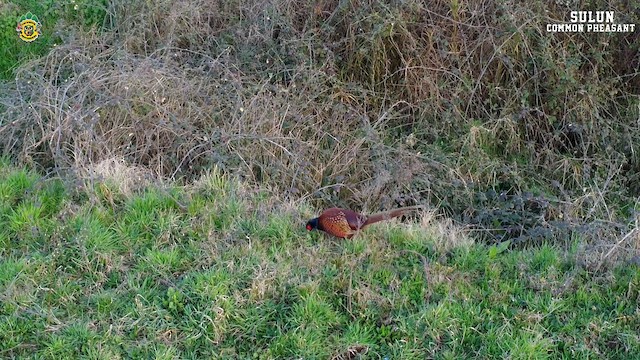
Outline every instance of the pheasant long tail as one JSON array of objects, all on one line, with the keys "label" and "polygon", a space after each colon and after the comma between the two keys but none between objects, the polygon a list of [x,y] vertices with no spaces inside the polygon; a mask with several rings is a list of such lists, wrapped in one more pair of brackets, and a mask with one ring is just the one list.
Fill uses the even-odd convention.
[{"label": "pheasant long tail", "polygon": [[378,222],[394,218],[402,215],[408,212],[415,210],[422,209],[423,207],[421,204],[416,206],[412,206],[400,208],[384,212],[377,213],[367,217],[366,222],[362,226],[362,227]]}]

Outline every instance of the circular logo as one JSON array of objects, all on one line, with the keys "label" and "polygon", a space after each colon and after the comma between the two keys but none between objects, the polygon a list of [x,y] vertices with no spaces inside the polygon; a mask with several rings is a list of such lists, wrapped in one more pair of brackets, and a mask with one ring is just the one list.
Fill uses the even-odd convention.
[{"label": "circular logo", "polygon": [[19,34],[19,36],[23,41],[30,42],[34,41],[40,34],[39,31],[40,24],[37,17],[29,12],[28,14],[23,16],[18,20],[18,24],[16,30]]}]

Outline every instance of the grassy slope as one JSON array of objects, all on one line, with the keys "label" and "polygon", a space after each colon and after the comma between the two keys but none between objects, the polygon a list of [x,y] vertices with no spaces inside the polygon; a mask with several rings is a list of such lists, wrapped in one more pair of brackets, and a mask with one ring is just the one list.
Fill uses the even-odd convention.
[{"label": "grassy slope", "polygon": [[[640,296],[640,273],[635,267],[622,267],[597,275],[585,272],[566,255],[547,245],[529,250],[498,253],[483,245],[448,246],[421,227],[377,226],[355,240],[339,241],[304,232],[301,211],[277,203],[267,194],[249,191],[213,172],[191,187],[166,191],[150,190],[138,196],[122,196],[113,185],[99,184],[86,196],[68,191],[56,180],[41,181],[37,174],[3,164],[0,170],[0,357],[5,358],[175,358],[329,358],[363,346],[368,350],[362,359],[484,358],[489,357],[530,358],[630,358],[640,353],[638,300]],[[425,269],[420,256],[429,261]]]}]

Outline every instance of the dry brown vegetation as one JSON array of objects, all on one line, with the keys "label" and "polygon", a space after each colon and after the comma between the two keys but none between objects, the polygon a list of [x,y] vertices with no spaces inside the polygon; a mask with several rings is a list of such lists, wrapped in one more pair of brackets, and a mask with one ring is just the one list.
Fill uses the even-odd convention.
[{"label": "dry brown vegetation", "polygon": [[[83,178],[103,162],[121,159],[163,178],[193,179],[213,164],[249,183],[268,187],[290,199],[308,199],[318,206],[329,204],[371,209],[428,203],[461,222],[482,230],[490,241],[537,242],[550,239],[569,243],[573,235],[588,239],[598,264],[610,246],[636,226],[640,178],[640,122],[639,32],[623,34],[546,34],[546,23],[566,20],[571,7],[548,1],[526,2],[486,0],[460,1],[249,1],[159,0],[151,2],[112,1],[104,30],[81,31],[62,27],[64,43],[16,70],[16,79],[2,94],[0,145],[4,152],[41,167]],[[639,23],[639,7],[624,2],[590,1],[581,8],[616,9],[616,22]],[[624,242],[619,248],[638,250],[637,240]]]}]

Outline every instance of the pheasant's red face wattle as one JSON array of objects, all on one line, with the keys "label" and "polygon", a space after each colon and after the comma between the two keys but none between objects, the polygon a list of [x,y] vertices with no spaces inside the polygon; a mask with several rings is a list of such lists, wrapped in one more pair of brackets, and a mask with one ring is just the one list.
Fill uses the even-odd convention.
[{"label": "pheasant's red face wattle", "polygon": [[312,230],[312,226],[308,224],[306,226],[307,231],[311,231]]}]

